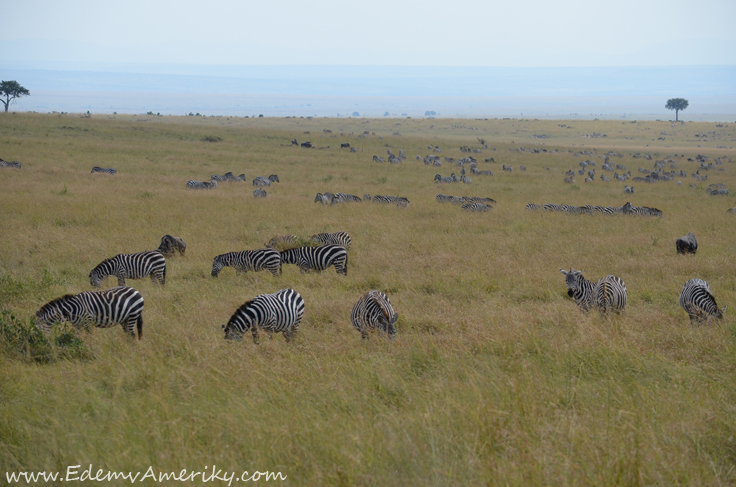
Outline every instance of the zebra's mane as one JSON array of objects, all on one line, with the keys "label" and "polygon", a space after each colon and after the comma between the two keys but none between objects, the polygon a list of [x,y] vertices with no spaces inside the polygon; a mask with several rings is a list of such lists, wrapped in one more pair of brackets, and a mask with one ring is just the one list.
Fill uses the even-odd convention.
[{"label": "zebra's mane", "polygon": [[43,314],[54,309],[59,307],[59,305],[63,304],[75,297],[75,294],[67,294],[60,297],[56,298],[42,306],[39,312]]}]

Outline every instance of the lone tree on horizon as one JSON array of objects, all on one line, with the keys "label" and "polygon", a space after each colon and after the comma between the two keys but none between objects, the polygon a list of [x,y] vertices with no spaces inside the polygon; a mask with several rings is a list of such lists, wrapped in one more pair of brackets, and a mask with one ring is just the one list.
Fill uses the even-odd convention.
[{"label": "lone tree on horizon", "polygon": [[678,112],[681,110],[685,110],[689,105],[688,99],[680,98],[672,98],[667,101],[665,108],[671,110],[676,110],[676,121],[678,121]]},{"label": "lone tree on horizon", "polygon": [[13,81],[0,81],[0,101],[5,105],[5,112],[8,112],[9,106],[12,101],[23,96],[29,96],[30,94],[29,90],[20,85],[17,81],[11,80]]}]

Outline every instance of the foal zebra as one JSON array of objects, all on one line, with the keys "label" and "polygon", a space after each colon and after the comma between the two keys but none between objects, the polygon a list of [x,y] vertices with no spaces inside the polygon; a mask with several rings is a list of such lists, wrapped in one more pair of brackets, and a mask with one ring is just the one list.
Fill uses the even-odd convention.
[{"label": "foal zebra", "polygon": [[53,300],[43,306],[36,314],[36,324],[43,332],[48,333],[52,325],[57,322],[69,321],[77,328],[92,325],[103,328],[109,327],[115,324],[120,324],[128,335],[135,339],[135,331],[137,327],[138,339],[142,338],[143,321],[142,316],[144,301],[140,293],[131,287],[120,286],[105,290],[92,292],[83,292],[75,295],[68,294]]},{"label": "foal zebra", "polygon": [[266,198],[267,196],[267,192],[264,190],[260,188],[256,188],[253,192],[253,196],[256,198]]},{"label": "foal zebra", "polygon": [[165,235],[161,240],[160,246],[157,250],[165,256],[174,256],[176,251],[178,251],[180,255],[184,255],[186,250],[186,244],[181,238],[168,235]]},{"label": "foal zebra", "polygon": [[208,182],[189,180],[185,186],[189,189],[214,189],[218,187],[217,181],[213,180],[207,181]]},{"label": "foal zebra", "polygon": [[95,287],[100,287],[101,281],[108,276],[116,276],[118,281],[118,286],[125,286],[125,278],[134,279],[141,279],[150,275],[152,282],[158,281],[161,285],[165,285],[166,265],[166,261],[164,255],[157,250],[128,254],[119,254],[114,257],[104,260],[93,269],[89,275],[91,285]]},{"label": "foal zebra", "polygon": [[717,319],[721,319],[726,308],[719,309],[707,282],[700,279],[692,279],[685,283],[679,299],[679,304],[688,314],[691,322],[696,321],[701,323],[708,320],[712,317]]},{"label": "foal zebra", "polygon": [[346,232],[342,231],[331,233],[321,233],[313,235],[309,239],[322,245],[326,244],[339,245],[344,247],[349,250],[351,243],[351,239],[350,235]]},{"label": "foal zebra", "polygon": [[273,333],[282,332],[286,341],[290,342],[296,335],[305,310],[303,299],[299,293],[292,289],[283,289],[271,294],[261,294],[240,306],[231,317],[226,325],[221,325],[225,334],[225,339],[233,339],[240,340],[245,332],[250,330],[255,344],[259,344],[258,328],[262,329],[269,333],[271,339]]},{"label": "foal zebra", "polygon": [[279,250],[284,250],[288,248],[293,248],[299,245],[299,238],[292,234],[288,234],[286,235],[282,235],[276,236],[270,239],[268,243],[264,244],[265,247]]},{"label": "foal zebra", "polygon": [[282,264],[296,264],[303,273],[312,270],[323,271],[334,264],[337,274],[347,275],[348,255],[346,248],[338,245],[323,245],[316,247],[301,247],[292,249],[288,249],[281,252],[281,260]]},{"label": "foal zebra", "polygon": [[112,168],[105,168],[94,166],[91,172],[92,173],[99,173],[115,175],[117,172],[117,170]]},{"label": "foal zebra", "polygon": [[378,330],[388,335],[389,339],[394,340],[396,332],[395,326],[398,316],[391,305],[387,295],[377,290],[371,290],[364,294],[356,303],[353,308],[351,315],[351,322],[355,329],[361,332],[361,339],[367,339],[369,331],[372,329]]},{"label": "foal zebra", "polygon": [[611,275],[606,276],[602,278],[596,283],[586,280],[582,275],[582,271],[576,271],[572,269],[568,272],[560,268],[560,272],[566,277],[566,281],[568,296],[573,297],[576,303],[582,310],[588,312],[592,307],[603,313],[610,311],[623,312],[627,302],[627,291],[624,282],[618,277]]},{"label": "foal zebra", "polygon": [[246,271],[257,271],[268,270],[275,276],[282,274],[281,257],[279,251],[271,248],[266,249],[250,250],[235,252],[231,252],[219,255],[214,258],[211,275],[216,278],[224,267],[234,267],[237,274]]}]

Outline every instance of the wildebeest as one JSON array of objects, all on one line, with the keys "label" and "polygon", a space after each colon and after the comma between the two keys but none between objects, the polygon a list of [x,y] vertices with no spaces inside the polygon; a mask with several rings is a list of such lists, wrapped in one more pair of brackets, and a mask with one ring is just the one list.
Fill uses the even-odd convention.
[{"label": "wildebeest", "polygon": [[348,143],[341,143],[340,146],[340,148],[349,148],[350,146],[350,144]]},{"label": "wildebeest", "polygon": [[311,148],[312,146],[311,142],[309,141],[301,143],[301,147],[306,148]]},{"label": "wildebeest", "polygon": [[695,254],[697,250],[698,246],[696,239],[693,233],[691,231],[688,235],[680,237],[676,240],[676,248],[678,254],[683,254],[690,253]]}]

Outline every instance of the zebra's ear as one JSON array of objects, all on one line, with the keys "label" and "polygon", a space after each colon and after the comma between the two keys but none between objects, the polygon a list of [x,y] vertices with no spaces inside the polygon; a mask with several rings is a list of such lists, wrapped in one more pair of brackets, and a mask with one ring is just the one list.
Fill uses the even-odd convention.
[{"label": "zebra's ear", "polygon": [[560,267],[560,272],[566,276],[568,275],[568,272],[561,268]]}]

